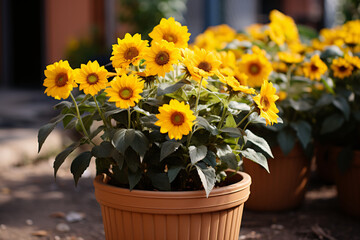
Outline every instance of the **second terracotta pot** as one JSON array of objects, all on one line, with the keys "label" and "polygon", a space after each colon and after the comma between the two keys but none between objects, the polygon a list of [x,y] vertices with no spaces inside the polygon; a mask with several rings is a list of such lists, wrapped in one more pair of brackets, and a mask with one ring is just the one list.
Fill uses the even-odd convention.
[{"label": "second terracotta pot", "polygon": [[280,211],[292,209],[299,206],[303,202],[310,175],[310,162],[306,157],[304,152],[300,145],[296,145],[290,153],[286,157],[282,152],[280,148],[276,147],[272,149],[274,157],[274,159],[268,159],[270,174],[263,168],[259,165],[247,159],[244,159],[244,171],[250,175],[252,179],[252,183],[251,194],[245,206],[248,209],[258,211]]},{"label": "second terracotta pot", "polygon": [[340,171],[339,168],[336,168],[335,175],[336,183],[338,194],[338,198],[341,208],[347,213],[353,216],[360,217],[360,151],[353,151],[353,157],[351,165],[345,172]]}]

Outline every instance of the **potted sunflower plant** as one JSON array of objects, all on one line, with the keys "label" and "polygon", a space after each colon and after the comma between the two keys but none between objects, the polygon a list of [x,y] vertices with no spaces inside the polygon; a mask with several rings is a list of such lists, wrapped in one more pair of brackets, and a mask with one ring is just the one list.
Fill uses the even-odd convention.
[{"label": "potted sunflower plant", "polygon": [[[68,157],[79,146],[88,146],[89,150],[83,151],[72,160],[70,169],[76,184],[93,159],[96,163],[95,194],[102,210],[106,239],[193,239],[200,236],[205,239],[238,239],[244,202],[248,199],[251,180],[249,175],[241,171],[243,158],[251,159],[268,170],[267,160],[264,154],[272,155],[270,147],[264,139],[247,129],[249,116],[257,114],[270,125],[278,121],[275,90],[271,83],[265,80],[259,92],[252,88],[241,84],[235,77],[222,75],[219,70],[222,63],[217,53],[199,48],[188,48],[189,35],[188,29],[172,18],[162,20],[149,35],[152,40],[150,44],[138,34],[127,34],[112,46],[111,70],[90,61],[77,69],[72,69],[66,60],[47,65],[44,83],[46,94],[62,101],[54,107],[62,113],[40,129],[38,136],[39,150],[52,130],[61,122],[65,128],[75,129],[82,134],[82,138],[57,155],[54,162],[54,175]],[[73,92],[76,87],[82,94],[74,97]],[[270,115],[268,109],[274,111]]]},{"label": "potted sunflower plant", "polygon": [[356,216],[360,216],[360,209],[359,207],[360,195],[359,181],[360,177],[360,148],[359,141],[360,131],[359,127],[360,119],[359,103],[360,95],[360,91],[359,71],[360,67],[359,48],[360,44],[357,31],[360,26],[360,21],[350,21],[342,25],[329,29],[321,30],[320,38],[315,41],[315,47],[321,52],[321,56],[328,67],[328,76],[329,82],[328,86],[321,91],[315,92],[314,97],[316,101],[314,109],[314,114],[316,117],[316,138],[319,144],[318,154],[316,159],[319,176],[324,180],[328,182],[336,183],[340,205],[346,212]]},{"label": "potted sunflower plant", "polygon": [[[224,46],[219,53],[223,61],[220,71],[224,75],[234,76],[243,85],[266,92],[274,97],[272,101],[277,101],[276,107],[261,99],[264,108],[260,115],[268,118],[260,118],[255,114],[244,124],[253,123],[248,127],[253,133],[262,135],[269,143],[273,150],[273,156],[262,153],[268,157],[274,157],[269,162],[270,174],[250,160],[244,157],[244,171],[252,175],[252,193],[246,205],[247,209],[262,211],[288,210],[298,206],[303,202],[310,171],[310,159],[312,152],[312,117],[310,113],[313,101],[308,90],[312,85],[319,84],[314,79],[324,74],[326,70],[326,65],[318,60],[318,55],[305,54],[306,46],[301,40],[299,32],[293,19],[274,9],[270,14],[268,24],[255,24],[248,27],[244,32],[236,34],[231,40],[226,39],[225,43],[213,43],[206,46]],[[276,119],[279,115],[282,120],[282,124],[271,125],[266,119]],[[214,27],[205,31],[200,39],[207,38],[212,40],[210,31],[216,31]],[[325,69],[320,67],[316,74],[311,69],[313,63],[325,65]],[[272,87],[266,90],[262,86],[268,79]],[[203,44],[204,41],[195,42],[195,44]],[[247,143],[248,147],[253,143]]]}]

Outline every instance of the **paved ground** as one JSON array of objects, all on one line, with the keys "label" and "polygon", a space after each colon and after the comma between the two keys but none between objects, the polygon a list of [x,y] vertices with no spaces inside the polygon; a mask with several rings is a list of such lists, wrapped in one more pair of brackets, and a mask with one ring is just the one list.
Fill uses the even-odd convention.
[{"label": "paved ground", "polygon": [[[52,167],[52,160],[39,162],[39,163],[25,166],[9,168],[0,175],[0,240],[45,239],[93,240],[104,239],[104,235],[100,210],[94,196],[92,182],[94,172],[87,172],[84,177],[80,180],[78,188],[75,188],[67,166],[61,167],[56,183],[53,178]],[[353,240],[360,239],[360,220],[345,215],[337,206],[336,191],[334,185],[323,185],[313,182],[310,187],[303,205],[298,209],[280,213],[259,213],[245,210],[239,239],[324,239]],[[72,216],[79,217],[78,222],[71,222],[68,218]]]}]

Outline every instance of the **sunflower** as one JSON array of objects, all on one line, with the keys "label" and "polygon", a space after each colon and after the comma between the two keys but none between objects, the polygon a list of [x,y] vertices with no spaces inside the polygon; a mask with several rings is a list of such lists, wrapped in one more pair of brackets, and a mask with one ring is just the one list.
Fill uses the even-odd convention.
[{"label": "sunflower", "polygon": [[219,59],[221,62],[219,69],[220,73],[225,76],[231,76],[235,74],[234,71],[234,70],[236,66],[236,58],[234,53],[230,51],[222,51],[218,53],[219,55]]},{"label": "sunflower", "polygon": [[202,85],[204,86],[208,85],[206,79],[211,76],[216,75],[221,76],[219,69],[221,62],[218,57],[216,53],[195,47],[193,52],[190,50],[186,51],[183,62],[188,72],[195,81],[199,82],[203,79]]},{"label": "sunflower", "polygon": [[165,104],[159,108],[159,112],[156,116],[159,120],[154,124],[160,127],[160,133],[168,133],[169,138],[172,139],[180,140],[183,135],[187,135],[192,130],[193,122],[196,118],[194,114],[190,109],[190,106],[184,103],[185,102],[180,102],[172,98],[169,103],[170,104]]},{"label": "sunflower", "polygon": [[288,65],[286,63],[279,61],[273,61],[272,63],[272,67],[275,72],[284,73],[286,73],[288,70]]},{"label": "sunflower", "polygon": [[275,105],[275,101],[279,99],[279,96],[275,95],[276,91],[275,87],[273,87],[272,83],[265,80],[261,87],[260,94],[259,94],[252,98],[255,102],[260,112],[260,116],[266,119],[266,125],[270,124],[271,125],[278,122],[277,120],[278,116],[277,114],[279,111]]},{"label": "sunflower", "polygon": [[325,63],[320,59],[319,55],[313,55],[310,60],[310,62],[306,62],[304,65],[303,69],[304,75],[312,80],[320,80],[322,75],[326,72],[328,68],[327,67]]},{"label": "sunflower", "polygon": [[110,83],[111,86],[105,90],[105,91],[109,97],[109,102],[115,102],[117,108],[126,109],[135,106],[135,103],[139,102],[141,98],[140,93],[142,93],[144,86],[144,82],[139,79],[136,75],[123,75],[121,76],[116,76]]},{"label": "sunflower", "polygon": [[149,75],[156,75],[164,77],[166,72],[174,71],[173,64],[177,64],[181,57],[180,50],[175,47],[173,43],[163,40],[160,42],[153,42],[150,48],[145,51],[144,56],[146,66]]},{"label": "sunflower", "polygon": [[232,76],[228,76],[230,77],[226,77],[220,78],[220,81],[224,83],[227,87],[230,92],[233,93],[238,93],[240,92],[248,94],[255,94],[255,89],[251,88],[250,88],[247,86],[241,85],[239,81],[234,77]]},{"label": "sunflower", "polygon": [[245,28],[245,32],[252,38],[256,40],[261,40],[261,41],[265,40],[266,36],[265,31],[264,32],[265,25],[263,24],[252,24]]},{"label": "sunflower", "polygon": [[210,31],[205,31],[205,32],[198,35],[196,37],[193,45],[204,49],[208,51],[212,51],[218,48],[221,44],[216,38],[214,32]]},{"label": "sunflower", "polygon": [[79,85],[79,90],[83,90],[84,94],[89,94],[93,96],[97,94],[100,90],[105,89],[108,84],[107,76],[108,72],[103,65],[100,67],[98,62],[96,61],[92,62],[90,61],[86,64],[88,65],[82,64],[80,69],[76,69],[74,70],[75,80]]},{"label": "sunflower", "polygon": [[110,59],[114,68],[125,68],[129,66],[129,64],[138,65],[139,62],[142,58],[143,53],[145,49],[146,49],[148,45],[148,41],[146,40],[141,40],[141,36],[140,34],[136,34],[132,37],[128,32],[123,40],[122,38],[122,40],[118,38],[118,44],[114,44],[112,47],[113,50],[112,53],[113,56]]},{"label": "sunflower", "polygon": [[60,60],[60,61],[47,66],[44,72],[46,78],[43,84],[46,88],[45,93],[49,96],[51,96],[58,100],[63,99],[67,99],[72,91],[73,87],[78,87],[74,80],[73,70],[67,61]]},{"label": "sunflower", "polygon": [[293,64],[300,63],[303,59],[302,55],[298,54],[299,53],[287,52],[278,52],[278,56],[280,60],[288,64]]},{"label": "sunflower", "polygon": [[269,18],[271,22],[270,24],[274,23],[280,27],[285,37],[285,40],[287,43],[300,42],[300,40],[298,30],[294,20],[289,16],[286,15],[282,13],[277,10],[272,10],[269,15]]},{"label": "sunflower", "polygon": [[337,59],[333,59],[332,63],[331,68],[333,71],[334,77],[337,77],[341,79],[351,76],[353,70],[353,66],[347,61],[343,58],[339,58]]},{"label": "sunflower", "polygon": [[261,86],[265,79],[267,79],[270,74],[272,70],[272,66],[271,64],[265,56],[261,54],[247,54],[243,55],[239,63],[238,64],[239,72],[241,72],[245,73],[248,77],[248,85],[251,87],[256,87]]},{"label": "sunflower", "polygon": [[276,44],[280,46],[284,44],[285,42],[285,34],[283,30],[279,24],[273,22],[268,25],[269,28],[265,31],[271,40],[276,43]]},{"label": "sunflower", "polygon": [[353,56],[346,54],[344,58],[345,58],[346,61],[353,65],[353,67],[358,68],[356,69],[360,69],[360,58],[357,56]]},{"label": "sunflower", "polygon": [[161,42],[161,40],[163,40],[174,43],[175,47],[180,48],[185,48],[188,46],[188,42],[191,34],[189,33],[188,32],[188,28],[185,26],[183,26],[172,17],[168,19],[163,18],[158,25],[153,28],[153,31],[148,35],[154,40],[152,41]]}]

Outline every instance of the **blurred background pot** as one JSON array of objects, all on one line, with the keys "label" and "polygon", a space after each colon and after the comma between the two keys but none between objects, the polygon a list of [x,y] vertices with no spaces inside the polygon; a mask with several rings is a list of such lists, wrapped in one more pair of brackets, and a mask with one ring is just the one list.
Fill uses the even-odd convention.
[{"label": "blurred background pot", "polygon": [[345,212],[356,217],[360,217],[360,151],[358,150],[352,152],[352,159],[350,159],[350,166],[346,169],[343,170],[338,167],[336,167],[335,175],[336,183],[338,194],[338,198],[340,206]]},{"label": "blurred background pot", "polygon": [[247,159],[244,159],[244,171],[250,175],[252,179],[251,195],[246,203],[246,208],[251,210],[260,211],[279,211],[292,209],[299,206],[303,202],[310,175],[310,163],[300,145],[296,144],[289,154],[285,156],[279,147],[273,148],[274,159],[269,159],[268,163],[269,165],[270,174],[257,164]]},{"label": "blurred background pot", "polygon": [[239,172],[230,178],[227,186],[214,188],[207,199],[204,191],[154,191],[132,190],[111,186],[103,182],[103,176],[99,176],[94,180],[95,192],[95,196],[101,207],[106,238],[108,240],[122,239],[133,240],[140,240],[151,239],[155,240],[168,239],[189,239],[238,240],[244,204],[249,197],[251,180],[250,176],[245,173]]}]

